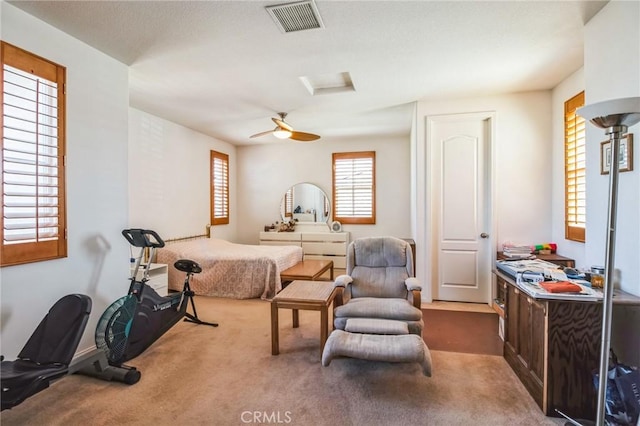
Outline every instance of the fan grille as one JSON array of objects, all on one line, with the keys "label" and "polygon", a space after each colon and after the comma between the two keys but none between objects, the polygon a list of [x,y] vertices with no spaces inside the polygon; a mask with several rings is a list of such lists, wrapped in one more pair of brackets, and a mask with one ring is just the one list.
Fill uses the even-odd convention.
[{"label": "fan grille", "polygon": [[295,2],[265,7],[280,30],[285,33],[312,29],[323,28],[324,26],[316,6],[313,0]]},{"label": "fan grille", "polygon": [[122,297],[114,302],[105,310],[98,323],[95,335],[96,345],[99,349],[104,351],[110,363],[118,365],[125,361],[128,338],[133,319],[135,315],[137,300],[135,296],[131,295],[127,295]]}]

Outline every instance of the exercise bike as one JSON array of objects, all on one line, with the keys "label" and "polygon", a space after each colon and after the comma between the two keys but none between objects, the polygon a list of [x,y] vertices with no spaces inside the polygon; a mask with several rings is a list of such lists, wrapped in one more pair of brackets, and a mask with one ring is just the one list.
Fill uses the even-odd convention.
[{"label": "exercise bike", "polygon": [[[139,229],[125,229],[121,233],[132,246],[140,249],[132,272],[128,294],[112,303],[105,311],[98,322],[95,337],[97,347],[105,352],[109,364],[118,366],[139,355],[178,322],[182,319],[189,322],[215,327],[219,324],[202,321],[198,317],[192,291],[190,285],[190,280],[193,274],[201,273],[202,269],[194,260],[180,259],[173,266],[186,274],[182,291],[170,294],[163,297],[147,284],[150,267],[156,249],[164,247],[165,243],[157,233],[151,230]],[[139,269],[143,268],[143,276],[141,280],[137,280]],[[148,252],[146,265],[143,261],[143,256]],[[193,313],[186,312],[189,304]]]}]

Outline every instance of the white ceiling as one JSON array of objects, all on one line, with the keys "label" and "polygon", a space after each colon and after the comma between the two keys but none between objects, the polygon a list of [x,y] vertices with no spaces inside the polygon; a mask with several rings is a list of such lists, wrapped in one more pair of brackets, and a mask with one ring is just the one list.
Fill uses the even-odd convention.
[{"label": "white ceiling", "polygon": [[[250,140],[249,135],[274,128],[271,118],[279,111],[289,112],[287,120],[296,130],[320,134],[325,140],[378,135],[409,135],[413,102],[550,89],[583,65],[583,25],[608,2],[604,1],[323,1],[315,1],[326,28],[284,34],[278,29],[264,7],[288,1],[235,1],[9,1],[15,6],[43,20],[130,66],[130,106],[237,145],[278,142],[272,135]],[[356,91],[312,96],[302,84],[299,77],[350,72]]]}]

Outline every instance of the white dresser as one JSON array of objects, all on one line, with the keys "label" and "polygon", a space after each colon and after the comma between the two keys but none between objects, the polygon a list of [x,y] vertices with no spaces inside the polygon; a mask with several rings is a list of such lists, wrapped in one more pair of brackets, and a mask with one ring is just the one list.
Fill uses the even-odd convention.
[{"label": "white dresser", "polygon": [[334,268],[341,269],[346,269],[346,250],[349,243],[349,232],[260,232],[260,245],[293,245],[303,247],[304,259],[319,260],[331,260],[334,264]]},{"label": "white dresser", "polygon": [[[168,296],[168,265],[153,263],[150,266],[147,284],[157,292],[161,296]],[[138,280],[142,280],[144,273],[142,265],[138,271],[136,278]],[[130,266],[130,274],[133,274],[134,266]]]}]

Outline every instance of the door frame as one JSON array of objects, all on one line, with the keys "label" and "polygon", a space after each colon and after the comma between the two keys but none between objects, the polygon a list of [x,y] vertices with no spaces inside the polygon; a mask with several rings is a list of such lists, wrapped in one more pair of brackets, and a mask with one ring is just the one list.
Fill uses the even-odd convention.
[{"label": "door frame", "polygon": [[[485,152],[488,182],[486,186],[486,221],[489,227],[487,242],[490,252],[488,270],[491,270],[496,258],[496,235],[495,237],[497,215],[494,214],[496,199],[495,195],[496,133],[496,111],[462,112],[458,113],[436,114],[420,114],[420,108],[416,108],[416,124],[412,138],[414,144],[412,148],[415,158],[413,174],[415,178],[415,220],[413,224],[417,244],[423,247],[424,257],[417,261],[416,270],[418,279],[423,283],[422,301],[426,303],[432,302],[437,284],[437,278],[435,265],[437,261],[437,238],[435,218],[434,181],[432,161],[435,161],[433,154],[433,142],[430,136],[434,120],[450,117],[488,120],[489,124]],[[489,288],[486,298],[486,303],[491,307],[491,302],[495,296],[495,277],[490,272],[489,281]]]}]

